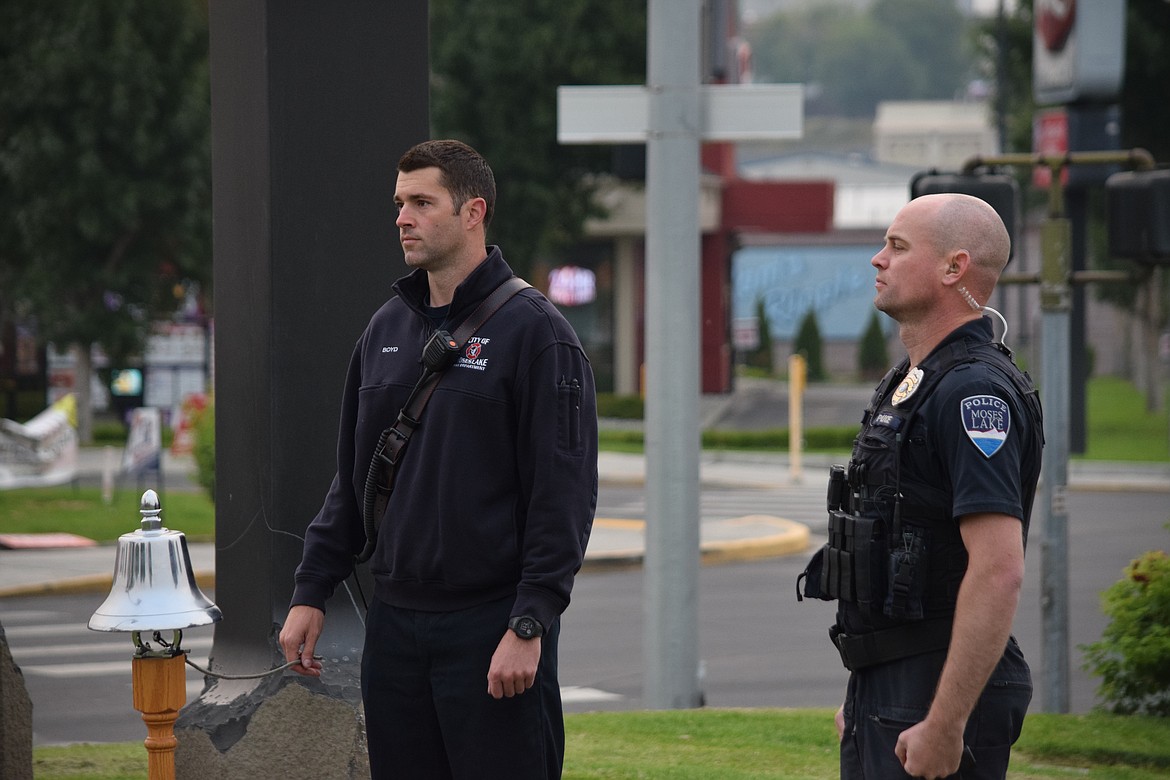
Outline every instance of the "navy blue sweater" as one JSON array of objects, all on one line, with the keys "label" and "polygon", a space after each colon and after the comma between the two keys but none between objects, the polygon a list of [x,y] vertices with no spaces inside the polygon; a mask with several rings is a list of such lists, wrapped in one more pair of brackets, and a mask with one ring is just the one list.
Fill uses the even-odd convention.
[{"label": "navy blue sweater", "polygon": [[[553,305],[534,288],[519,292],[476,332],[454,365],[446,370],[404,452],[370,564],[377,597],[394,606],[429,611],[453,611],[511,595],[516,598],[511,615],[531,615],[547,626],[567,607],[574,578],[582,562],[595,511],[597,490],[597,432],[595,390],[590,364],[573,330]],[[376,312],[353,351],[344,391],[337,449],[338,470],[322,507],[307,530],[302,562],[296,571],[293,603],[323,608],[337,584],[347,576],[365,540],[361,511],[367,469],[380,433],[393,423],[421,373],[419,356],[434,327],[424,307],[429,286],[425,272],[417,270],[394,284],[397,294]],[[451,333],[493,289],[513,274],[497,247],[491,247],[487,259],[456,289],[445,326]]]}]

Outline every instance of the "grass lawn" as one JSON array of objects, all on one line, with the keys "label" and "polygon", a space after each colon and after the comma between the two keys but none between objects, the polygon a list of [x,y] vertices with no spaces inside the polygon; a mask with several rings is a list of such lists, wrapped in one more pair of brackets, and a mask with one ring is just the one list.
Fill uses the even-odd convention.
[{"label": "grass lawn", "polygon": [[[64,532],[73,533],[99,541],[114,541],[122,534],[132,532],[141,527],[140,501],[141,491],[125,489],[116,492],[110,505],[103,503],[99,488],[77,488],[63,486],[48,488],[29,488],[0,492],[0,533],[27,533]],[[208,541],[214,538],[214,507],[205,492],[166,491],[160,498],[163,525],[183,532],[190,541]]]},{"label": "grass lawn", "polygon": [[1083,458],[1088,460],[1149,461],[1170,461],[1170,428],[1167,411],[1153,412],[1146,411],[1144,395],[1128,381],[1112,377],[1099,377],[1089,381],[1086,390],[1086,451]]},{"label": "grass lawn", "polygon": [[[1170,418],[1166,409],[1159,412],[1147,411],[1143,394],[1129,381],[1114,377],[1099,377],[1091,379],[1086,388],[1086,453],[1071,456],[1079,460],[1162,462],[1170,461]],[[755,431],[703,431],[703,449],[787,451],[789,442],[787,428]],[[806,452],[832,452],[847,455],[858,429],[855,424],[830,428],[817,428],[803,431]],[[601,449],[624,452],[643,452],[643,431],[635,428],[600,431]]]},{"label": "grass lawn", "polygon": [[[103,504],[98,490],[63,487],[0,491],[0,533],[51,532],[72,532],[100,541],[110,541],[139,527],[138,503],[141,492],[125,488],[117,492],[112,506]],[[1078,459],[1161,462],[1170,461],[1170,426],[1166,412],[1146,412],[1144,396],[1129,382],[1111,377],[1094,378],[1087,387],[1087,452]],[[167,491],[162,498],[164,524],[181,531],[192,541],[204,541],[214,538],[214,507],[204,492]],[[787,452],[787,430],[747,432],[708,431],[704,435],[705,448]],[[855,430],[850,428],[806,430],[805,436],[808,452],[825,451],[847,453]],[[643,447],[641,430],[610,430],[601,432],[601,448],[616,451],[641,452]]]},{"label": "grass lawn", "polygon": [[[698,710],[589,713],[566,716],[565,780],[592,780],[596,778],[637,778],[671,780],[821,780],[837,776],[837,749],[831,709]],[[1028,716],[1008,774],[1014,780],[1073,777],[1106,780],[1150,780],[1170,776],[1170,719],[1105,715],[1035,715]],[[34,749],[34,774],[37,780],[139,780],[146,777],[146,753],[140,742],[41,748]]]}]

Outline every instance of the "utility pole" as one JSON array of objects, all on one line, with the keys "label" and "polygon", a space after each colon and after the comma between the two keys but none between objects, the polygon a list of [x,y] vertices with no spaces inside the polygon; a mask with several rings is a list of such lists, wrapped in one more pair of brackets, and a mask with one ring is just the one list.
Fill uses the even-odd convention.
[{"label": "utility pole", "polygon": [[702,0],[650,0],[648,7],[648,83],[643,86],[563,86],[558,89],[558,140],[562,143],[645,143],[647,147],[646,209],[645,426],[647,522],[643,616],[644,700],[649,708],[687,708],[701,705],[697,616],[700,527],[699,522],[701,430],[699,424],[700,372],[700,258],[699,209],[701,141],[735,141],[800,138],[803,124],[803,94],[800,85],[700,85],[700,36]]},{"label": "utility pole", "polygon": [[702,696],[698,674],[697,580],[700,543],[698,509],[700,496],[699,363],[700,329],[695,307],[700,300],[700,261],[695,218],[699,211],[700,101],[699,96],[700,0],[650,0],[648,11],[648,89],[646,276],[657,283],[646,285],[646,361],[648,381],[645,420],[645,450],[667,455],[647,459],[647,511],[644,618],[644,701],[650,708],[684,708],[700,706]]},{"label": "utility pole", "polygon": [[1153,169],[1155,160],[1143,149],[1125,151],[1073,152],[1058,156],[1015,154],[970,158],[963,166],[964,175],[986,166],[1046,166],[1051,170],[1047,218],[1042,227],[1041,274],[1001,280],[1018,283],[1039,283],[1041,308],[1041,398],[1044,414],[1045,449],[1040,480],[1040,511],[1042,527],[1041,566],[1042,647],[1041,652],[1043,711],[1065,713],[1069,711],[1069,676],[1070,664],[1067,478],[1069,449],[1071,339],[1070,334],[1071,291],[1074,283],[1133,281],[1129,272],[1071,272],[1071,222],[1066,216],[1061,172],[1065,166],[1124,163],[1138,169]]}]

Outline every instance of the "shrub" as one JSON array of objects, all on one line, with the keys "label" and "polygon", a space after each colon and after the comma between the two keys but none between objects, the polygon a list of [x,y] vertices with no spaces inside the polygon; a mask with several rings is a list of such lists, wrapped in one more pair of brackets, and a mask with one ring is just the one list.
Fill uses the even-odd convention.
[{"label": "shrub", "polygon": [[757,298],[755,304],[755,313],[758,331],[758,344],[756,348],[748,351],[746,355],[746,365],[764,371],[766,376],[772,375],[774,371],[773,358],[773,346],[770,321],[767,313],[767,309],[763,298]]},{"label": "shrub", "polygon": [[1102,609],[1110,619],[1101,641],[1082,647],[1086,658],[1084,669],[1103,678],[1097,694],[1114,712],[1122,714],[1146,714],[1164,717],[1170,716],[1170,556],[1161,551],[1149,551],[1131,562],[1125,570],[1125,576],[1102,593]]},{"label": "shrub", "polygon": [[793,351],[804,356],[807,362],[807,379],[811,382],[825,381],[827,377],[822,356],[823,347],[815,310],[810,309],[801,321],[794,342]]},{"label": "shrub", "polygon": [[642,419],[644,415],[644,403],[642,397],[635,395],[621,395],[610,393],[598,393],[596,398],[597,404],[597,413],[599,418],[627,419]]},{"label": "shrub", "polygon": [[[129,428],[125,423],[115,420],[94,420],[92,432],[92,444],[124,447],[127,443]],[[173,442],[174,432],[172,426],[163,426],[160,432],[160,438],[161,446],[166,450]]]},{"label": "shrub", "polygon": [[884,375],[891,365],[885,335],[883,331],[877,310],[873,310],[866,328],[859,342],[858,355],[858,362],[859,374],[863,379],[878,380]]},{"label": "shrub", "polygon": [[193,456],[196,467],[196,480],[207,492],[213,503],[215,499],[215,424],[214,401],[209,399],[205,408],[192,411],[192,428],[194,436]]},{"label": "shrub", "polygon": [[[789,447],[789,431],[785,427],[753,431],[707,430],[701,433],[701,444],[704,449],[723,450],[783,450]],[[848,452],[858,432],[857,425],[808,429],[804,433],[804,448],[809,451],[825,451]],[[644,447],[644,435],[641,429],[603,429],[599,433],[600,443],[607,448],[623,451],[642,451]]]},{"label": "shrub", "polygon": [[125,446],[128,435],[128,428],[123,422],[114,420],[95,420],[92,425],[92,444],[98,445]]}]

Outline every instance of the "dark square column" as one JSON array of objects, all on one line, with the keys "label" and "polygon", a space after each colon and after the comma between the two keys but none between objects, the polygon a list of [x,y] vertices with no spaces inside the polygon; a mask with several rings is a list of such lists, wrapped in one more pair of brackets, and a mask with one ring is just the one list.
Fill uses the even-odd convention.
[{"label": "dark square column", "polygon": [[[215,629],[213,669],[238,674],[262,671],[283,661],[276,644],[277,624],[286,615],[304,530],[319,507],[333,475],[339,404],[348,357],[369,316],[392,294],[390,284],[405,271],[394,222],[393,196],[397,158],[410,146],[426,138],[428,129],[427,2],[368,0],[214,0],[210,3],[213,166],[216,454],[216,600],[225,617]],[[180,719],[180,767],[187,757],[187,776],[201,776],[195,757],[210,750],[197,736],[202,731],[221,757],[204,756],[198,766],[222,770],[225,751],[245,750],[249,718],[269,698],[298,701],[302,692],[282,696],[289,680],[360,713],[358,678],[364,611],[351,578],[330,604],[326,635],[318,650],[331,659],[321,683],[283,676],[248,682],[217,681]],[[283,718],[290,745],[317,752],[328,749],[327,741],[297,734],[311,725],[292,713]]]}]

